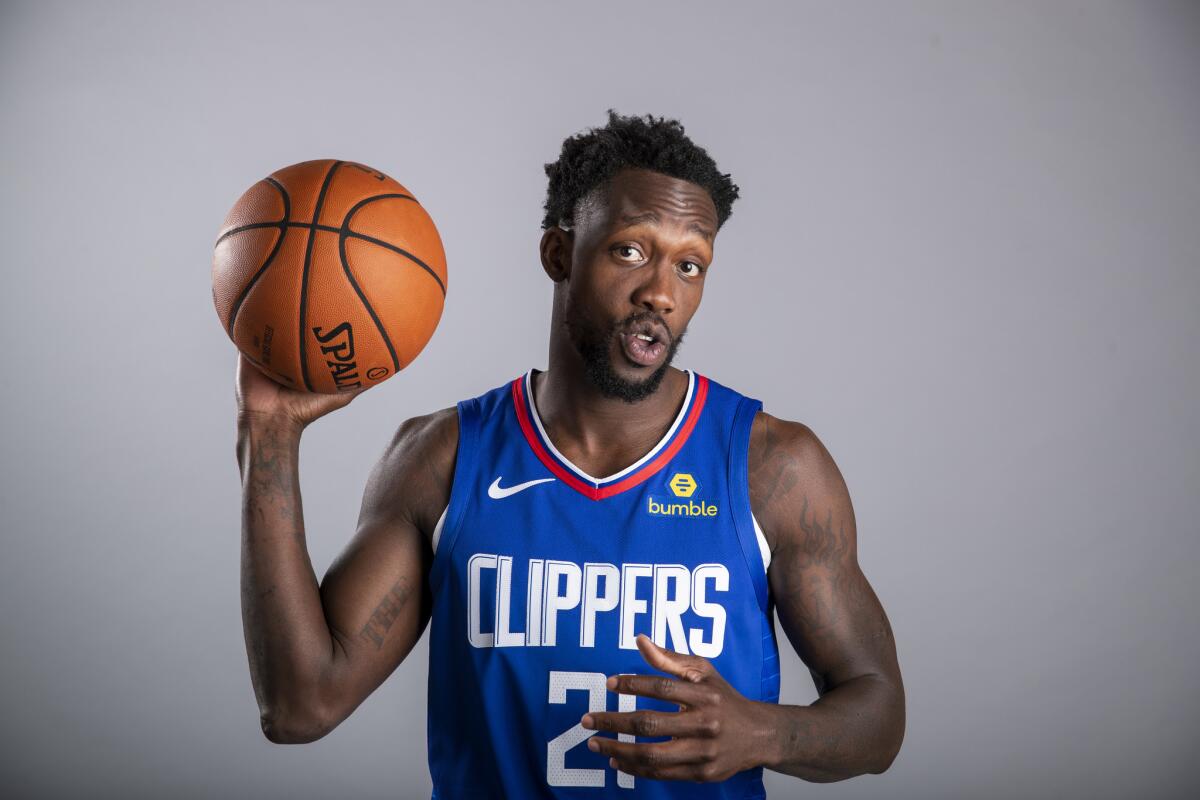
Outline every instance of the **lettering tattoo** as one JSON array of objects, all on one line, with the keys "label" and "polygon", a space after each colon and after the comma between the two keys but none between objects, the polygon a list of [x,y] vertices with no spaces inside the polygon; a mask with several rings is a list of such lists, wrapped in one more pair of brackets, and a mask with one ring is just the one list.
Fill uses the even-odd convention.
[{"label": "lettering tattoo", "polygon": [[360,637],[375,644],[377,650],[382,648],[388,632],[400,614],[410,596],[411,588],[407,578],[401,578],[389,590],[373,611],[369,619],[360,632]]}]

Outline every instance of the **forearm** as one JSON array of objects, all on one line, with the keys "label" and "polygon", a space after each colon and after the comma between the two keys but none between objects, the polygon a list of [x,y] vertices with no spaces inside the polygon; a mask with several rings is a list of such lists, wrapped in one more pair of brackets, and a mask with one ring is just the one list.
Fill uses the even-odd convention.
[{"label": "forearm", "polygon": [[758,703],[762,716],[764,767],[814,782],[832,782],[867,773],[881,773],[889,767],[899,750],[904,730],[904,704],[902,691],[880,676],[866,675],[846,682],[827,692],[811,706],[780,705],[772,703]]},{"label": "forearm", "polygon": [[[320,703],[316,685],[332,664],[334,644],[322,607],[319,585],[306,547],[299,481],[300,426],[281,423],[239,421],[237,451],[243,486],[242,523],[241,586],[243,624],[251,677],[262,715],[264,731],[272,739],[304,738],[307,729],[314,737],[321,735],[322,715],[313,708]],[[301,731],[281,732],[283,726]]]}]

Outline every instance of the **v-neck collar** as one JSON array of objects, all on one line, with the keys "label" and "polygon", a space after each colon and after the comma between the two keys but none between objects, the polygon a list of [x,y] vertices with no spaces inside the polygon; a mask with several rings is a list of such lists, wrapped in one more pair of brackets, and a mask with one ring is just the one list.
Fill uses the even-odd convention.
[{"label": "v-neck collar", "polygon": [[700,415],[707,395],[708,380],[688,369],[688,388],[681,408],[667,432],[653,448],[634,463],[618,472],[603,478],[593,477],[563,456],[549,439],[533,401],[532,384],[532,368],[524,376],[516,378],[511,384],[514,407],[524,437],[538,459],[560,480],[591,499],[598,500],[613,496],[642,483],[663,468],[686,442]]}]

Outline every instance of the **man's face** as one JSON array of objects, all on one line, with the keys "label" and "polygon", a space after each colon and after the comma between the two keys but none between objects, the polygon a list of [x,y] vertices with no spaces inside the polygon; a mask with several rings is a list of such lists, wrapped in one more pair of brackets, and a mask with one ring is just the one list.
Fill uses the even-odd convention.
[{"label": "man's face", "polygon": [[571,254],[571,274],[561,289],[566,292],[563,320],[572,344],[583,359],[589,379],[604,395],[634,402],[652,394],[662,381],[702,296],[705,273],[713,259],[713,244],[717,228],[717,212],[709,194],[699,185],[649,170],[624,170],[583,199],[576,210],[574,230],[568,238]]}]

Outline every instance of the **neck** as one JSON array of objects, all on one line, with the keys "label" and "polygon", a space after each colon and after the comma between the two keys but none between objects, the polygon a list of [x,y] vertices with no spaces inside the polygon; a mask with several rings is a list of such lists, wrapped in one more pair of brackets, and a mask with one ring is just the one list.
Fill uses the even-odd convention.
[{"label": "neck", "polygon": [[682,370],[670,367],[655,392],[633,403],[603,395],[588,379],[582,359],[564,337],[556,337],[550,348],[548,370],[533,376],[532,398],[547,434],[562,454],[589,474],[603,476],[620,471],[649,451],[665,435],[681,408],[687,391],[688,377]]}]

